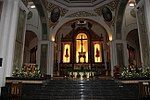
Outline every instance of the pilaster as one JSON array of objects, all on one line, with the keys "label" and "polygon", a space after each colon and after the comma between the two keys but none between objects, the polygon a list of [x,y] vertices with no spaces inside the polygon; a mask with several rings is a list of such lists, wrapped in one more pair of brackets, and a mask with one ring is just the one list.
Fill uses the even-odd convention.
[{"label": "pilaster", "polygon": [[49,52],[49,58],[48,56],[49,61],[47,73],[49,76],[50,74],[52,78],[53,76],[53,71],[54,67],[53,69],[54,65],[54,50],[55,42],[54,41],[50,41],[49,44],[49,50],[48,48]]},{"label": "pilaster", "polygon": [[1,49],[0,54],[0,58],[3,58],[2,67],[0,69],[0,87],[4,86],[5,84],[5,77],[10,77],[12,73],[13,56],[15,40],[16,36],[16,32],[18,15],[18,10],[19,0],[5,0],[4,3],[3,9],[3,13],[1,18],[2,22],[1,20],[1,27],[2,25],[0,32],[1,30],[1,37],[0,41],[1,43],[0,47]]},{"label": "pilaster", "polygon": [[109,42],[110,47],[111,59],[111,76],[113,76],[113,72],[114,66],[119,65],[122,67],[129,65],[128,64],[128,58],[127,49],[127,45],[126,41],[120,40],[114,40]]}]

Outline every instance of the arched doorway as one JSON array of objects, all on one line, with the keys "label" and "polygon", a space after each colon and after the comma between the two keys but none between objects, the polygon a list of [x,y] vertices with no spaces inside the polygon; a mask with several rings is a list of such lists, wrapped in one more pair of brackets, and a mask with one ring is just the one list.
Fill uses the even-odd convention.
[{"label": "arched doorway", "polygon": [[36,64],[37,60],[36,62],[37,54],[37,44],[38,46],[37,42],[38,44],[38,39],[36,34],[34,32],[30,31],[27,30],[25,36],[25,43],[24,50],[23,63],[32,63]]},{"label": "arched doorway", "polygon": [[128,57],[129,64],[137,64],[134,66],[141,66],[141,61],[140,50],[139,39],[138,34],[138,30],[136,29],[132,30],[128,33],[126,40],[127,40]]}]

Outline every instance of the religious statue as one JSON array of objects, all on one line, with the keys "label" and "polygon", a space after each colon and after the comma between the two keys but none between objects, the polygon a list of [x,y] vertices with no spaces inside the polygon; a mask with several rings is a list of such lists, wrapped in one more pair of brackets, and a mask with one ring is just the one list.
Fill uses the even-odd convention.
[{"label": "religious statue", "polygon": [[68,47],[66,50],[65,57],[68,58],[69,56],[68,51]]},{"label": "religious statue", "polygon": [[77,52],[79,53],[79,62],[81,62],[80,59],[81,58],[85,59],[84,60],[85,63],[86,61],[86,52],[83,51],[84,46],[83,45],[83,38],[81,34],[81,52]]},{"label": "religious statue", "polygon": [[97,58],[100,57],[99,51],[97,47],[96,50],[96,55],[95,55]]}]

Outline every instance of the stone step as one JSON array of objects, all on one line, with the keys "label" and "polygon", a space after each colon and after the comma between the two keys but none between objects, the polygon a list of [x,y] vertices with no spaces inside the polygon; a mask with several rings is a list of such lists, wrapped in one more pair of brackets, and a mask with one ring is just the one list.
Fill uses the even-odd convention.
[{"label": "stone step", "polygon": [[127,87],[121,86],[116,81],[112,80],[102,80],[98,79],[96,80],[57,80],[46,80],[44,84],[23,84],[22,89],[22,91],[21,100],[136,100],[136,97],[134,93],[130,91]]}]

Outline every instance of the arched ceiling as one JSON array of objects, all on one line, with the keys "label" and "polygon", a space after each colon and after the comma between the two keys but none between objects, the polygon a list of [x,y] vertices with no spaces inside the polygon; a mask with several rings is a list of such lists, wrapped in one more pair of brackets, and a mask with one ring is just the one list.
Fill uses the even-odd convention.
[{"label": "arched ceiling", "polygon": [[139,47],[139,43],[138,30],[136,29],[132,30],[128,33],[126,40],[130,43],[132,43],[136,46],[134,47]]},{"label": "arched ceiling", "polygon": [[31,41],[35,38],[37,38],[37,36],[34,32],[26,30],[28,31],[26,31],[25,40],[25,45],[28,47]]},{"label": "arched ceiling", "polygon": [[[85,18],[92,17],[96,18],[96,17],[100,20],[104,21],[109,27],[110,28],[117,28],[115,29],[114,29],[116,34],[116,38],[121,39],[122,22],[126,5],[128,1],[129,0],[26,0],[28,1],[32,1],[34,2],[36,6],[38,11],[39,11],[43,25],[42,25],[44,30],[43,29],[43,34],[47,33],[47,30],[43,27],[47,27],[46,24],[49,24],[49,28],[54,28],[58,22],[64,20],[62,19],[79,18]],[[105,5],[106,6],[111,10],[113,18],[111,22],[108,22],[103,19],[102,14],[102,9]],[[56,23],[51,22],[50,20],[50,16],[51,12],[55,7],[59,7],[60,11],[60,15],[61,15],[59,19]],[[74,10],[74,12],[72,8],[76,8]],[[47,36],[42,35],[45,37]],[[82,8],[82,9],[79,8],[83,7]],[[90,10],[88,9],[89,7],[90,9]],[[78,15],[78,16],[75,15],[79,14]],[[48,18],[48,20],[45,19]],[[49,19],[49,23],[48,21]],[[76,10],[77,9],[79,10]]]},{"label": "arched ceiling", "polygon": [[[60,41],[62,34],[64,38],[66,35],[72,31],[72,27],[70,26],[75,22],[76,23],[80,20],[77,19],[75,20],[73,20],[66,23],[57,31],[56,38],[56,42],[57,40]],[[96,22],[88,19],[84,19],[88,24],[88,21],[91,25],[92,23],[92,27],[91,30],[96,34],[99,36],[101,36],[101,33],[104,37],[108,37],[108,36],[107,32],[103,26]]]}]

